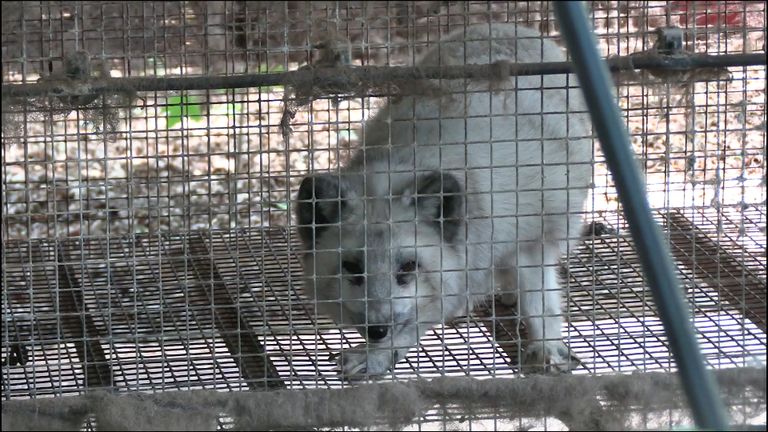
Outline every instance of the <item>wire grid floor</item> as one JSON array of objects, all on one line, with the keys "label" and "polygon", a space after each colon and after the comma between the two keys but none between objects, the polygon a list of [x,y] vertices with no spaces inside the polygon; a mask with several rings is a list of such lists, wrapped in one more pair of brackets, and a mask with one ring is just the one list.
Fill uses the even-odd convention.
[{"label": "wire grid floor", "polygon": [[[107,238],[13,241],[3,243],[3,399],[79,393],[88,388],[110,386],[126,390],[308,388],[346,386],[334,371],[330,354],[363,341],[354,331],[341,331],[323,317],[316,321],[310,303],[301,297],[301,266],[292,249],[299,246],[296,234],[285,227],[152,236],[144,235]],[[738,367],[766,361],[766,208],[762,206],[745,209],[658,211],[692,309],[701,348],[710,367]],[[585,363],[575,373],[607,373],[674,369],[665,336],[624,223],[618,214],[607,214],[596,220],[616,229],[587,239],[561,268],[567,287],[567,344]],[[515,375],[522,331],[514,309],[491,301],[492,306],[434,330],[392,372],[399,378],[463,375],[482,377]]]}]

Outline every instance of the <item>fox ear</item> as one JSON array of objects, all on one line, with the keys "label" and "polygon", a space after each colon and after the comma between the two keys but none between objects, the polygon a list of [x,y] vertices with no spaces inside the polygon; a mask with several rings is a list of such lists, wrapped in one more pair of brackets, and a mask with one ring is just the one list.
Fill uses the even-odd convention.
[{"label": "fox ear", "polygon": [[297,218],[299,226],[299,234],[306,247],[314,247],[316,237],[329,227],[324,225],[340,223],[341,215],[346,205],[343,199],[346,195],[343,184],[337,175],[327,175],[307,176],[301,183],[298,194],[297,213]]},{"label": "fox ear", "polygon": [[417,195],[415,202],[418,219],[434,222],[436,229],[441,232],[443,240],[448,243],[452,243],[460,233],[463,215],[463,189],[457,178],[451,174],[438,171],[434,171],[417,177],[416,184]]}]

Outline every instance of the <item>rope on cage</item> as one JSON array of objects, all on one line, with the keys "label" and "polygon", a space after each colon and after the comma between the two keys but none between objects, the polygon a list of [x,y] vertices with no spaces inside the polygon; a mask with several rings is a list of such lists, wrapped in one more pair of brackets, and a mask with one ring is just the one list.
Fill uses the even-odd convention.
[{"label": "rope on cage", "polygon": [[[338,389],[283,390],[259,392],[222,392],[202,390],[149,393],[112,393],[96,391],[80,396],[4,401],[2,408],[2,430],[79,430],[89,416],[94,416],[97,430],[215,430],[219,417],[233,418],[235,429],[290,429],[339,426],[366,427],[386,426],[396,430],[414,422],[436,407],[447,408],[459,413],[464,421],[491,411],[499,418],[515,419],[520,417],[543,416],[560,418],[572,428],[614,430],[642,427],[631,423],[641,416],[687,407],[676,373],[648,372],[599,376],[587,375],[535,376],[520,378],[495,378],[482,380],[465,377],[442,377],[429,380],[372,383]],[[766,368],[743,367],[714,371],[724,400],[739,413],[764,412],[766,397]]]},{"label": "rope on cage", "polygon": [[[439,87],[428,80],[441,79],[473,79],[490,81],[492,91],[505,77],[516,76],[573,73],[573,65],[569,62],[524,63],[516,64],[503,63],[418,67],[390,66],[351,66],[349,40],[333,35],[315,46],[321,53],[316,63],[288,72],[243,75],[169,78],[165,77],[137,77],[109,78],[109,74],[99,68],[92,73],[87,53],[79,51],[67,57],[64,71],[41,79],[35,84],[2,84],[2,100],[10,109],[2,111],[4,132],[10,135],[17,133],[30,107],[46,112],[46,107],[56,108],[52,112],[66,114],[75,109],[81,109],[96,126],[102,125],[105,131],[116,132],[118,110],[132,105],[138,92],[225,89],[285,85],[284,110],[280,125],[284,139],[289,140],[291,132],[291,122],[297,110],[318,98],[331,97],[337,102],[343,99],[381,94],[386,95],[434,96],[440,93]],[[765,53],[713,55],[683,52],[667,53],[650,50],[606,59],[611,72],[647,70],[655,76],[673,77],[686,76],[686,82],[724,79],[727,75],[727,67],[766,65]],[[621,80],[621,74],[616,74],[615,78]]]},{"label": "rope on cage", "polygon": [[[399,66],[345,66],[300,68],[294,71],[224,76],[188,77],[171,78],[167,77],[132,77],[110,78],[93,77],[86,88],[62,89],[58,82],[43,82],[31,84],[2,84],[3,98],[13,98],[49,95],[58,96],[78,96],[82,90],[88,93],[165,91],[229,89],[234,88],[261,87],[297,84],[310,84],[324,88],[347,92],[359,85],[378,86],[388,83],[406,80],[459,79],[494,79],[499,69],[498,64],[470,64],[464,65],[417,67]],[[712,55],[693,53],[682,55],[668,55],[650,52],[640,52],[627,56],[610,57],[606,60],[612,72],[630,69],[674,70],[757,66],[766,65],[765,53]],[[511,63],[507,69],[510,76],[548,75],[574,73],[572,62]],[[719,74],[703,76],[702,79],[720,79]]]},{"label": "rope on cage", "polygon": [[41,92],[22,92],[16,95],[5,93],[5,89],[16,87],[3,85],[2,103],[4,108],[2,115],[2,131],[8,137],[20,136],[28,118],[43,117],[50,123],[55,118],[66,118],[72,111],[80,110],[84,120],[92,124],[97,133],[106,132],[110,140],[114,140],[113,134],[119,130],[121,111],[133,105],[137,97],[136,91],[130,88],[112,90],[109,86],[104,86],[99,90],[95,89],[94,85],[109,79],[110,74],[104,61],[98,61],[93,66],[91,56],[86,50],[77,50],[66,55],[62,65],[58,70],[40,78],[35,86],[40,86]]}]

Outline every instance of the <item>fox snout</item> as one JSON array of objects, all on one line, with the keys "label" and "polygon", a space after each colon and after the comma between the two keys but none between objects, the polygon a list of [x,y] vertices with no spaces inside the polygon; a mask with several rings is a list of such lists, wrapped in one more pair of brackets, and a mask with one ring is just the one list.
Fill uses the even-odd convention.
[{"label": "fox snout", "polygon": [[[365,310],[366,314],[364,323],[365,327],[360,329],[362,333],[366,336],[369,341],[375,342],[384,339],[390,332],[390,328],[394,322],[394,319],[391,301],[382,299],[370,299],[365,302]],[[369,292],[369,295],[373,294]]]},{"label": "fox snout", "polygon": [[362,320],[359,324],[355,326],[357,331],[370,342],[380,342],[390,336],[394,336],[398,329],[407,323],[413,321],[410,317],[411,309],[400,305],[394,304],[389,300],[370,300],[366,302],[365,315],[361,316]]}]

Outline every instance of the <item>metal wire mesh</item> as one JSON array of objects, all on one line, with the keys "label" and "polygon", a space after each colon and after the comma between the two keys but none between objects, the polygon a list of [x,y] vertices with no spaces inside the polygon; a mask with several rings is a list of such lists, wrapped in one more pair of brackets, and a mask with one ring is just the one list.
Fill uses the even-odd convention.
[{"label": "metal wire mesh", "polygon": [[[323,388],[348,386],[334,371],[333,353],[364,341],[355,331],[339,329],[331,320],[314,314],[315,305],[303,294],[300,244],[290,205],[303,176],[348,162],[360,139],[358,126],[389,98],[386,94],[358,95],[347,99],[319,98],[296,113],[289,142],[281,129],[284,86],[139,94],[132,105],[106,106],[100,98],[68,111],[61,100],[3,101],[2,399],[68,395],[103,387],[130,390]],[[475,22],[520,22],[556,39],[558,28],[547,2],[363,2],[52,3],[3,4],[3,84],[26,82],[67,70],[68,55],[82,49],[114,77],[159,76],[209,76],[290,71],[319,58],[314,45],[331,31],[351,42],[351,64],[408,65],[450,30]],[[675,258],[708,367],[724,368],[766,363],[765,67],[730,68],[727,75],[670,77],[649,71],[617,75],[618,97],[646,177],[649,198]],[[600,152],[595,145],[594,191],[589,196],[585,220],[594,230],[559,267],[564,286],[565,342],[585,363],[574,374],[601,374],[675,369]],[[652,48],[655,28],[677,24],[686,30],[687,49],[714,54],[765,51],[765,4],[738,1],[714,7],[710,2],[591,2],[591,12],[604,56],[624,55]],[[517,310],[492,301],[471,315],[433,328],[393,371],[394,379],[448,375],[486,377],[516,376],[526,330]],[[424,428],[449,416],[448,409],[418,421]],[[676,425],[673,414],[665,420],[643,420],[644,427]],[[525,427],[529,419],[510,424],[494,423],[493,428]],[[559,428],[558,420],[547,419],[544,427]]]}]

